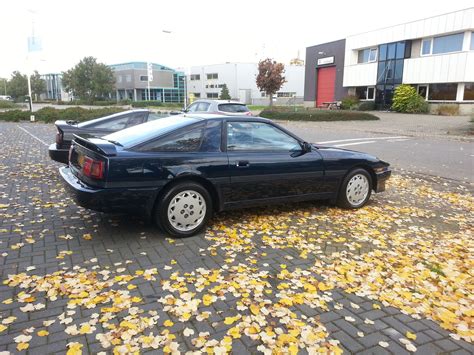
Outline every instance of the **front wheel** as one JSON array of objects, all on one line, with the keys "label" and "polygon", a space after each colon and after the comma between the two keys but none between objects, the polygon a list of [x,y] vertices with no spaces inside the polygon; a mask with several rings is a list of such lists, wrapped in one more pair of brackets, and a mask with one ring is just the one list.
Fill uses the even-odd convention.
[{"label": "front wheel", "polygon": [[338,205],[344,208],[355,209],[364,206],[368,201],[371,195],[371,190],[372,183],[370,174],[364,169],[360,168],[350,171],[341,185],[338,198]]},{"label": "front wheel", "polygon": [[205,226],[212,214],[212,200],[210,194],[202,185],[192,182],[184,182],[173,186],[165,193],[155,212],[155,219],[159,226],[167,233],[173,236],[180,237],[189,237],[201,231]]}]

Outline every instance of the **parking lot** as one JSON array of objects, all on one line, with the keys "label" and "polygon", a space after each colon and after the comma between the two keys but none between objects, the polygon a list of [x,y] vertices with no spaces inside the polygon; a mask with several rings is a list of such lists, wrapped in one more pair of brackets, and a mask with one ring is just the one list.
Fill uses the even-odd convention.
[{"label": "parking lot", "polygon": [[97,213],[78,207],[69,199],[58,177],[58,165],[49,159],[46,145],[54,140],[54,125],[0,122],[0,259],[2,274],[0,306],[0,351],[39,353],[89,353],[106,352],[127,353],[136,351],[174,353],[192,351],[214,353],[303,353],[328,352],[392,354],[470,354],[474,353],[474,302],[473,295],[474,245],[472,232],[474,199],[469,185],[438,177],[429,177],[401,171],[397,167],[385,193],[374,195],[368,206],[356,211],[341,210],[324,203],[306,203],[222,213],[215,216],[205,234],[185,239],[169,239],[154,227],[138,217]]}]

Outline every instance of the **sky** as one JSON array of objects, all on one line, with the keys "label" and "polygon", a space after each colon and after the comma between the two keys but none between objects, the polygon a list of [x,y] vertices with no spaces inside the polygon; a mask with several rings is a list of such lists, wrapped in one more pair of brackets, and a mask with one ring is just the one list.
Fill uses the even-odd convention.
[{"label": "sky", "polygon": [[[150,61],[186,71],[190,66],[231,62],[256,62],[267,57],[286,63],[299,55],[304,60],[306,47],[346,37],[350,35],[472,7],[472,0],[431,1],[397,0],[388,2],[367,0],[349,1],[254,0],[224,1],[207,0],[189,1],[172,0],[162,1],[82,0],[78,1],[62,0],[16,0],[3,3],[0,15],[0,77],[9,78],[13,70],[27,71],[35,69],[42,73],[58,73],[69,69],[86,56],[94,56],[100,63],[111,64],[134,61]],[[42,51],[32,54],[28,62],[27,39],[33,33],[41,39]]]}]

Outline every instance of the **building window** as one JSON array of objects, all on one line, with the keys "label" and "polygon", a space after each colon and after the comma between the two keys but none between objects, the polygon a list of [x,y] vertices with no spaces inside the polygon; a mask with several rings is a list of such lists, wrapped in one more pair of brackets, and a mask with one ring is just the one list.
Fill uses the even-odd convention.
[{"label": "building window", "polygon": [[355,92],[356,97],[360,98],[358,99],[361,100],[374,100],[375,98],[375,88],[373,87],[369,87],[363,86],[365,87],[356,87]]},{"label": "building window", "polygon": [[296,96],[296,92],[277,92],[277,97],[292,97]]},{"label": "building window", "polygon": [[261,92],[261,97],[266,97],[267,96],[265,92]]},{"label": "building window", "polygon": [[216,99],[218,98],[218,93],[207,93],[206,96],[207,98]]},{"label": "building window", "polygon": [[466,83],[464,89],[464,95],[463,100],[468,101],[474,100],[474,83]]},{"label": "building window", "polygon": [[146,75],[141,75],[140,77],[140,81],[144,82],[148,81],[148,76]]},{"label": "building window", "polygon": [[463,41],[464,37],[464,33],[455,34],[442,36],[431,38],[423,39],[421,51],[421,55],[439,54],[455,52],[462,51]]},{"label": "building window", "polygon": [[454,101],[456,100],[457,90],[457,83],[447,83],[445,84],[431,84],[429,87],[428,100]]},{"label": "building window", "polygon": [[225,84],[220,84],[216,86],[219,88],[223,88]]},{"label": "building window", "polygon": [[214,79],[218,79],[218,73],[208,73],[210,74],[205,74],[207,75],[207,79],[210,80]]},{"label": "building window", "polygon": [[375,62],[377,59],[377,48],[369,48],[371,49],[367,49],[359,50],[358,55],[358,63],[364,63]]},{"label": "building window", "polygon": [[427,99],[428,87],[427,85],[419,85],[417,90],[418,94],[426,100]]},{"label": "building window", "polygon": [[473,50],[474,50],[474,32],[471,32],[471,38],[470,49]]},{"label": "building window", "polygon": [[190,79],[191,80],[200,80],[200,74],[191,74]]},{"label": "building window", "polygon": [[201,93],[193,93],[194,97],[196,98],[200,98],[201,97]]}]

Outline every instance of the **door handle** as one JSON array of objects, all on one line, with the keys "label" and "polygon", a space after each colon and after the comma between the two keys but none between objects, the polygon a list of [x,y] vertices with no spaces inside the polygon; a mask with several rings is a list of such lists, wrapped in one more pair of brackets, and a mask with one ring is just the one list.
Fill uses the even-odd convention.
[{"label": "door handle", "polygon": [[242,168],[249,167],[249,161],[245,161],[241,160],[243,161],[238,161],[236,162],[236,166]]}]

